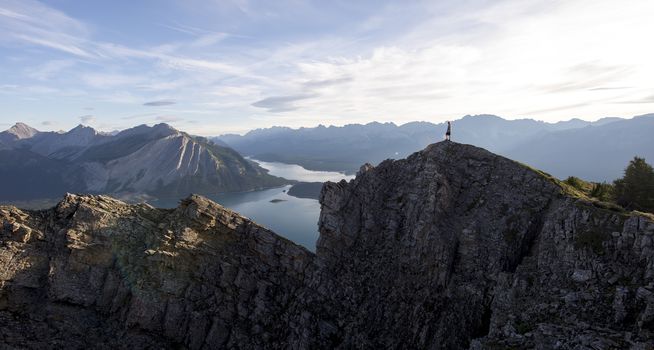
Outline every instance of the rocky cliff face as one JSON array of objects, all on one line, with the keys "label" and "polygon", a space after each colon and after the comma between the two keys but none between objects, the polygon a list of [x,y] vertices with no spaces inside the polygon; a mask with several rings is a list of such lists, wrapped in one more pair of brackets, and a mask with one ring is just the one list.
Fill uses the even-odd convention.
[{"label": "rocky cliff face", "polygon": [[107,197],[68,196],[52,210],[31,212],[5,206],[0,211],[0,341],[8,345],[34,348],[133,347],[232,348],[296,348],[567,349],[651,348],[654,344],[654,221],[645,214],[610,211],[585,200],[565,195],[559,184],[543,174],[479,148],[443,141],[400,161],[386,161],[376,167],[364,166],[354,181],[326,184],[321,195],[320,239],[315,255],[234,213],[198,196],[189,197],[172,211],[141,205],[131,206]]},{"label": "rocky cliff face", "polygon": [[200,197],[189,197],[175,210],[162,210],[143,205],[130,206],[107,197],[81,197],[69,195],[56,207],[49,211],[27,212],[7,207],[0,209],[1,234],[0,265],[0,342],[9,346],[33,348],[158,348],[165,347],[212,348],[245,346],[254,348],[266,346],[282,348],[282,341],[296,337],[297,329],[288,326],[289,307],[297,290],[303,288],[306,270],[311,263],[311,253],[234,213]]},{"label": "rocky cliff face", "polygon": [[346,305],[336,318],[348,319],[336,336],[348,347],[471,348],[605,349],[654,346],[654,254],[652,243],[654,224],[649,216],[608,211],[584,200],[565,196],[560,186],[543,174],[479,148],[442,141],[404,160],[383,162],[377,168],[363,167],[354,182],[325,185],[322,194],[321,235],[317,249],[317,259],[325,274],[332,277],[331,299],[336,307]]}]

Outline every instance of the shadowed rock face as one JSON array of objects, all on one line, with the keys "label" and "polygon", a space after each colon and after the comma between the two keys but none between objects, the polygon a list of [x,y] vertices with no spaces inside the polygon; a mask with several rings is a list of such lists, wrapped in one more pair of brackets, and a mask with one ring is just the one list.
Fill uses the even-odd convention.
[{"label": "shadowed rock face", "polygon": [[68,195],[57,207],[46,211],[24,211],[11,207],[0,207],[0,341],[7,345],[34,348],[133,347],[230,348],[427,348],[434,349],[537,348],[648,348],[654,335],[654,223],[645,215],[607,211],[581,199],[566,197],[557,183],[522,165],[472,146],[443,141],[400,161],[386,161],[376,167],[364,166],[354,181],[325,184],[321,196],[320,238],[316,256],[253,222],[199,196],[188,197],[174,210],[155,209],[146,205],[128,205],[107,197]]},{"label": "shadowed rock face", "polygon": [[0,222],[3,222],[0,255],[0,340],[7,345],[36,348],[83,348],[97,345],[132,348],[185,346],[191,348],[212,348],[240,346],[282,346],[280,341],[294,338],[296,329],[288,327],[288,307],[306,275],[306,270],[311,261],[311,253],[240,216],[201,197],[190,197],[174,210],[160,210],[145,205],[131,206],[107,197],[81,197],[69,195],[54,209],[41,212],[27,212],[5,207],[0,212]]},{"label": "shadowed rock face", "polygon": [[627,348],[633,343],[646,342],[651,346],[654,328],[654,254],[652,246],[654,223],[644,216],[613,212],[594,207],[590,203],[564,196],[556,183],[529,168],[476,147],[441,141],[401,161],[385,161],[375,168],[364,166],[354,181],[326,184],[322,192],[321,234],[317,249],[317,260],[323,274],[330,276],[333,310],[340,310],[335,317],[346,321],[337,336],[347,347],[468,348],[572,348],[576,345]]}]

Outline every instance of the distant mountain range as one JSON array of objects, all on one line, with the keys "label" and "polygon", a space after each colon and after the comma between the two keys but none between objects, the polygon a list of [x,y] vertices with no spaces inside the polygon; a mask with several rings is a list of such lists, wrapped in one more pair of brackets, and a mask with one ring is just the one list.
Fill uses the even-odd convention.
[{"label": "distant mountain range", "polygon": [[[108,194],[124,199],[132,199],[183,197],[191,193],[206,194],[251,190],[287,184],[288,180],[272,176],[264,169],[240,154],[264,161],[273,161],[303,165],[306,169],[356,172],[363,163],[377,164],[388,158],[402,158],[444,137],[445,123],[413,122],[402,125],[375,123],[294,129],[283,127],[253,130],[245,135],[225,135],[209,139],[190,135],[165,124],[150,126],[143,125],[108,135],[81,125],[67,132],[41,132],[23,123],[18,123],[0,134],[0,203],[58,199],[66,192]],[[559,178],[576,176],[593,181],[611,181],[619,177],[630,159],[637,155],[652,163],[654,159],[654,113],[629,119],[607,118],[592,122],[576,119],[555,123],[547,123],[528,119],[507,120],[491,115],[467,116],[453,122],[453,141],[473,144],[546,171]]]},{"label": "distant mountain range", "polygon": [[192,193],[214,193],[250,190],[284,184],[289,181],[270,175],[255,163],[245,159],[233,149],[215,144],[207,139],[193,136],[177,130],[166,124],[159,124],[152,127],[143,125],[113,134],[103,134],[89,127],[81,125],[67,132],[41,132],[22,123],[18,123],[0,134],[0,201],[22,201],[47,198],[60,198],[65,192],[76,192],[114,194],[119,197],[149,196],[158,197],[182,197]]},{"label": "distant mountain range", "polygon": [[[637,155],[645,158],[651,163],[654,158],[654,113],[629,119],[606,118],[591,122],[575,119],[554,123],[549,123],[528,119],[508,120],[492,115],[467,116],[453,122],[452,141],[476,145],[544,170],[560,178],[576,176],[595,181],[610,181],[621,176],[629,160]],[[284,127],[254,130],[242,136],[230,134],[214,137],[214,141],[230,146],[242,154],[260,160],[299,164],[309,169],[316,170],[343,171],[354,174],[365,162],[376,164],[387,158],[400,159],[430,144],[443,139],[446,128],[446,123],[413,122],[402,125],[373,122],[365,125],[357,124],[352,125],[293,129]]]}]

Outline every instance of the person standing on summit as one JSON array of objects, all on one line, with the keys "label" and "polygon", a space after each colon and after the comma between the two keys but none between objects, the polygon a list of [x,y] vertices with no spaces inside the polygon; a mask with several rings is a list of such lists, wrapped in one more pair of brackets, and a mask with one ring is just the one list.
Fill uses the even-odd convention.
[{"label": "person standing on summit", "polygon": [[448,127],[447,125],[447,130],[445,135],[445,139],[448,141],[450,141],[451,135],[451,125],[450,121],[447,121]]}]

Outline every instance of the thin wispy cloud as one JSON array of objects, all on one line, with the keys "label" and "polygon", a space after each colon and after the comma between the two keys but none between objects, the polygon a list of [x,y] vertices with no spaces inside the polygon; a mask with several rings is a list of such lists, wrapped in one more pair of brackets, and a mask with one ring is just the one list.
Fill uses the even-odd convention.
[{"label": "thin wispy cloud", "polygon": [[556,106],[549,108],[544,109],[532,110],[525,113],[527,114],[537,114],[551,112],[555,112],[569,110],[580,107],[583,107],[587,105],[587,103],[577,103],[573,104],[560,106]]},{"label": "thin wispy cloud", "polygon": [[176,104],[176,102],[171,100],[158,100],[156,101],[152,101],[144,103],[142,104],[145,106],[167,106]]},{"label": "thin wispy cloud", "polygon": [[125,74],[115,73],[84,73],[79,76],[80,78],[87,86],[98,89],[111,89],[123,86],[128,87],[132,87],[143,81],[144,77]]},{"label": "thin wispy cloud", "polygon": [[64,52],[75,56],[87,58],[93,57],[93,54],[85,49],[84,37],[89,34],[86,26],[81,22],[68,16],[62,12],[32,0],[17,1],[5,0],[0,5],[0,28],[3,32],[4,41],[11,43],[23,43],[36,45]]},{"label": "thin wispy cloud", "polygon": [[228,37],[228,34],[224,33],[211,33],[205,34],[200,36],[189,43],[189,46],[200,48],[209,47],[215,45]]},{"label": "thin wispy cloud", "polygon": [[342,78],[324,79],[326,80],[308,81],[304,83],[303,82],[303,86],[310,89],[326,87],[350,82],[354,79],[351,77],[340,77]]},{"label": "thin wispy cloud", "polygon": [[297,95],[281,96],[269,97],[252,103],[252,106],[267,109],[268,111],[273,113],[290,111],[295,110],[299,107],[295,104],[298,100],[299,101],[312,98],[318,96],[314,94],[305,94],[301,95]]},{"label": "thin wispy cloud", "polygon": [[616,90],[620,90],[629,89],[632,87],[598,87],[596,88],[592,88],[588,90],[591,91],[599,91]]},{"label": "thin wispy cloud", "polygon": [[645,97],[629,100],[624,100],[616,101],[613,103],[620,104],[650,104],[654,105],[654,95],[650,95]]},{"label": "thin wispy cloud", "polygon": [[184,119],[177,116],[158,116],[154,119],[158,122],[170,123],[171,122],[178,122],[183,120]]},{"label": "thin wispy cloud", "polygon": [[84,116],[80,116],[79,119],[82,124],[88,124],[93,123],[97,120],[96,119],[93,115],[82,115]]},{"label": "thin wispy cloud", "polygon": [[151,117],[156,116],[156,113],[142,113],[140,114],[130,115],[121,117],[122,120],[129,120],[142,119]]}]

